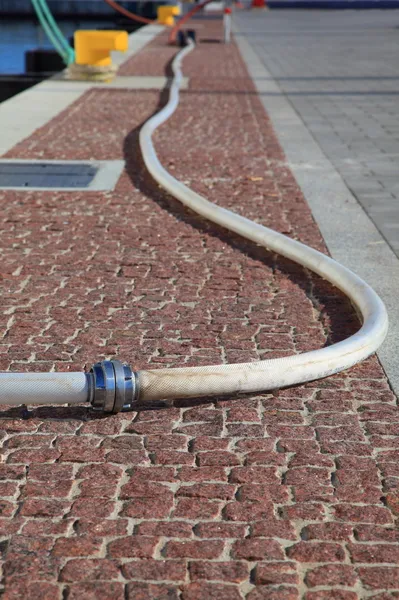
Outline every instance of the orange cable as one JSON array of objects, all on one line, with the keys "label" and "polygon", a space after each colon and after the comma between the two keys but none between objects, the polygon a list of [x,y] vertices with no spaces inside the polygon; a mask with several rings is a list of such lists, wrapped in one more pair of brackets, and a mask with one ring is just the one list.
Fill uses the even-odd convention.
[{"label": "orange cable", "polygon": [[128,18],[134,21],[140,22],[146,24],[151,24],[156,23],[156,20],[152,20],[144,17],[142,17],[134,13],[133,13],[122,7],[112,0],[104,0],[106,3],[116,11],[122,14]]}]

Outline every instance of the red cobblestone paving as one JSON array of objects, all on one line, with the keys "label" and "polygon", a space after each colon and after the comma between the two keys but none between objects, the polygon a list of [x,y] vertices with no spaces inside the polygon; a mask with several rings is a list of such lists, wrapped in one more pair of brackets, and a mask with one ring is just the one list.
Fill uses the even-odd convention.
[{"label": "red cobblestone paving", "polygon": [[[270,394],[182,401],[103,418],[84,408],[49,407],[32,409],[24,420],[19,409],[3,407],[0,415],[2,435],[0,546],[3,556],[3,599],[78,600],[209,600],[357,600],[368,597],[380,600],[399,597],[398,444],[399,410],[375,356],[359,366],[329,379]],[[137,144],[138,129],[161,101],[157,92],[95,89],[10,152],[7,156],[54,158],[126,158],[127,168],[113,193],[1,192],[2,306],[1,368],[15,370],[81,369],[99,358],[117,355],[140,366],[193,365],[281,356],[314,348],[349,335],[358,327],[354,312],[338,292],[313,275],[198,218],[161,191],[144,172]],[[288,168],[278,142],[234,46],[204,43],[188,58],[183,68],[191,83],[174,118],[157,134],[156,144],[162,161],[173,173],[212,200],[326,251],[309,209]],[[147,64],[164,65],[172,53],[159,39],[143,54]],[[216,24],[203,22],[202,32],[210,38],[216,36]],[[123,72],[135,72],[140,59],[131,59]]]}]

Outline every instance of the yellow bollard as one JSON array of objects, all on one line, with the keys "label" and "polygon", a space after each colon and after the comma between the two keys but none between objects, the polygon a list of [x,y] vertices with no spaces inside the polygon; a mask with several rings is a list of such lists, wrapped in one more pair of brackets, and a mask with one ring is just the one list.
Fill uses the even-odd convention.
[{"label": "yellow bollard", "polygon": [[110,54],[111,51],[118,51],[125,52],[128,48],[128,35],[126,31],[106,31],[84,30],[79,30],[74,33],[75,51],[75,61],[77,65],[88,65],[96,67],[103,67],[110,66],[112,62]]},{"label": "yellow bollard", "polygon": [[173,26],[175,21],[174,22],[174,17],[181,14],[180,7],[177,5],[166,5],[164,6],[159,6],[157,9],[157,17],[158,23],[164,25]]}]

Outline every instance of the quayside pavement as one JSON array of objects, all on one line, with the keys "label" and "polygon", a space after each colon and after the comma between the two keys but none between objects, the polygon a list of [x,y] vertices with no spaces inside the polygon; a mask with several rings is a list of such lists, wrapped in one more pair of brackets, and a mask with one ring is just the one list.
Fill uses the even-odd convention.
[{"label": "quayside pavement", "polygon": [[[108,417],[97,416],[85,407],[32,407],[24,420],[20,409],[4,407],[0,414],[3,450],[0,488],[2,493],[0,531],[3,556],[3,599],[86,600],[204,600],[330,600],[386,600],[399,596],[398,467],[399,409],[383,369],[376,356],[338,376],[270,394],[181,401]],[[136,368],[235,362],[278,357],[321,347],[351,335],[359,326],[354,310],[340,293],[310,273],[199,218],[163,192],[145,172],[138,147],[139,126],[164,102],[167,91],[122,88],[90,88],[57,116],[7,152],[6,157],[22,158],[124,160],[126,167],[113,192],[33,192],[1,191],[2,307],[1,370],[79,370],[104,357],[116,356],[130,361]],[[218,43],[222,34],[220,20],[197,20],[198,35],[203,41],[183,62],[188,84],[176,114],[154,136],[161,161],[174,175],[211,200],[326,252],[326,244],[280,143],[281,132],[271,122],[236,45]],[[122,65],[120,77],[166,75],[174,52],[162,32]]]}]

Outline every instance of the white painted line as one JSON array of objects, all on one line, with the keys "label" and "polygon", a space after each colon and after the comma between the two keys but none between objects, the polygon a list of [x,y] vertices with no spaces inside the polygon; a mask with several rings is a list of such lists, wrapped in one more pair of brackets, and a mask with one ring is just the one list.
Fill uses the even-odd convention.
[{"label": "white painted line", "polygon": [[[0,104],[0,156],[6,153],[18,143],[29,136],[37,129],[43,126],[64,110],[72,103],[78,99],[82,94],[94,85],[90,82],[76,82],[70,81],[63,87],[54,83],[54,79],[48,79]],[[129,49],[126,54],[114,53],[113,60],[115,64],[120,65],[141,49],[163,30],[163,26],[155,25],[150,25],[140,29],[129,36]]]},{"label": "white painted line", "polygon": [[287,159],[287,165],[293,173],[310,207],[332,257],[356,273],[374,288],[386,305],[390,320],[390,327],[386,340],[378,352],[378,356],[395,393],[399,395],[399,304],[398,300],[399,278],[399,260],[391,249],[345,184],[338,172],[324,154],[271,75],[235,23],[235,31],[239,33],[235,38],[250,75],[254,82],[263,104],[271,120]]}]

